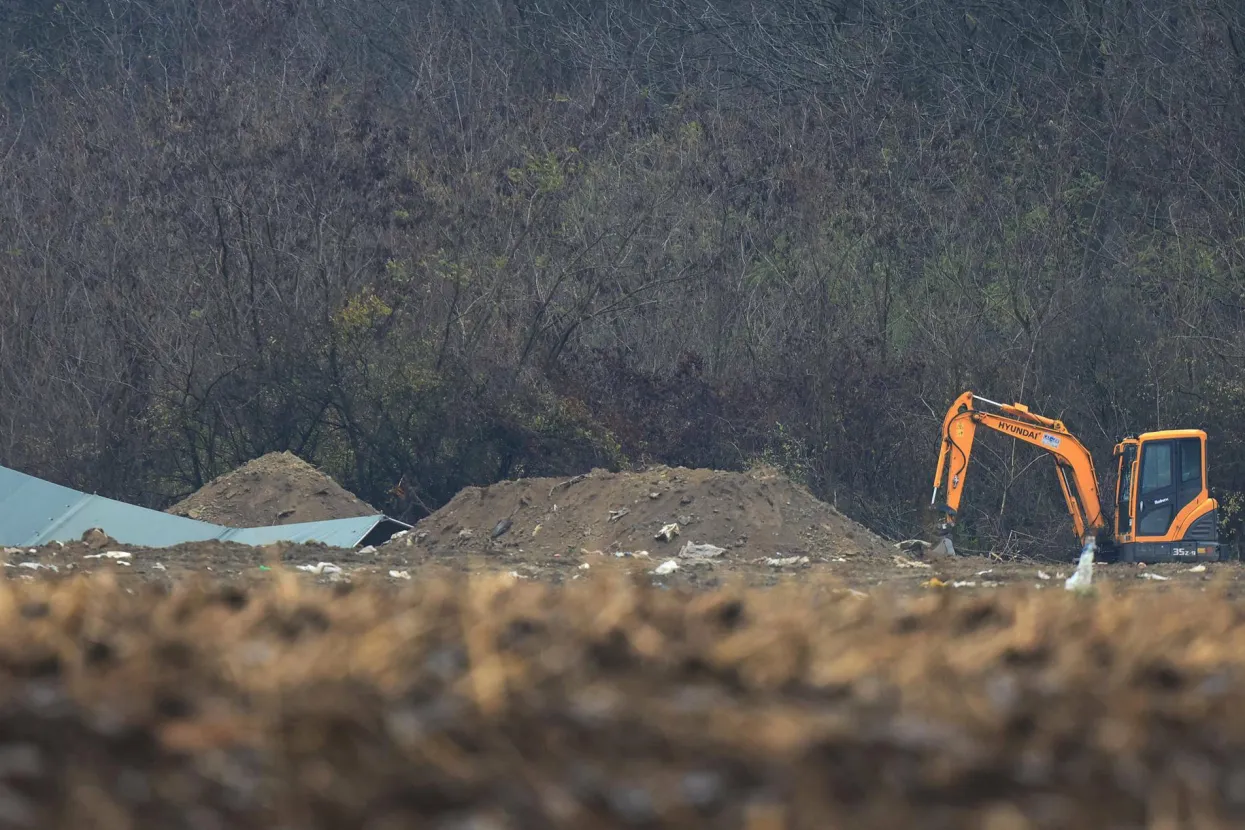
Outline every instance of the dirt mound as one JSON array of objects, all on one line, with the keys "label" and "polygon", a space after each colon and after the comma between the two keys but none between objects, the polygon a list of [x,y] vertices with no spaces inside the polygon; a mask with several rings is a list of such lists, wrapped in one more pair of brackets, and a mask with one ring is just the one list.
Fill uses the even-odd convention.
[{"label": "dirt mound", "polygon": [[315,589],[274,577],[264,586],[187,585],[131,592],[107,580],[0,584],[0,771],[4,826],[119,830],[132,827],[477,828],[778,827],[929,828],[1230,827],[1245,817],[1237,761],[1245,752],[1243,619],[1228,600],[1186,591],[1088,600],[1061,592],[1001,592],[987,598],[945,591],[907,602],[818,598],[792,589],[692,595],[622,582],[581,583],[563,588],[513,581],[428,579],[398,591],[377,587]]},{"label": "dirt mound", "polygon": [[167,509],[169,513],[232,527],[255,527],[375,515],[379,512],[343,488],[321,471],[289,452],[276,452],[267,454],[213,480],[189,497]]},{"label": "dirt mound", "polygon": [[[506,481],[486,487],[465,489],[443,508],[419,522],[412,537],[433,552],[481,550],[512,551],[551,556],[598,551],[605,553],[647,551],[652,558],[678,555],[688,543],[712,545],[725,551],[716,557],[729,562],[757,558],[844,557],[895,553],[883,539],[813,496],[786,477],[768,469],[744,473],[698,469],[656,467],[646,471],[614,473],[600,470],[568,479],[541,478]],[[655,538],[668,526],[671,532],[669,540]]]}]

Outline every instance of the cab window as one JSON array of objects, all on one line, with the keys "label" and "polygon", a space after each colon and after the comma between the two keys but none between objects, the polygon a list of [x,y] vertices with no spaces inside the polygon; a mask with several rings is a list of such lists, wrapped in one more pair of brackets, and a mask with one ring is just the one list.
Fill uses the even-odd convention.
[{"label": "cab window", "polygon": [[1148,494],[1172,485],[1172,467],[1171,463],[1172,445],[1170,441],[1148,443],[1142,455],[1141,488],[1141,494]]}]

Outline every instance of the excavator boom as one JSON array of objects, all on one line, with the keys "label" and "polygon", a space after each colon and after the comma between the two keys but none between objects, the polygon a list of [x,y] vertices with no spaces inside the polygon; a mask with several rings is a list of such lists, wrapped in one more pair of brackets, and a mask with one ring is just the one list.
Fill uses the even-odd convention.
[{"label": "excavator boom", "polygon": [[[978,396],[969,391],[958,397],[945,415],[931,506],[937,507],[939,491],[945,487],[944,520],[939,529],[944,538],[949,534],[959,510],[976,430],[981,425],[1048,451],[1055,461],[1058,477],[1078,539],[1083,543],[1099,535],[1108,526],[1101,506],[1096,473],[1090,453],[1078,439],[1067,430],[1061,421],[1037,415],[1021,404],[1002,404]],[[998,411],[984,411],[978,404],[986,405]]]}]

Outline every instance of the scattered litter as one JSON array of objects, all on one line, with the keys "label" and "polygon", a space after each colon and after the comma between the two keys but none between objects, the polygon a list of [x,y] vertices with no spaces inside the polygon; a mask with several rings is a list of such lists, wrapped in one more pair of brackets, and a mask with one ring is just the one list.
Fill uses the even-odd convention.
[{"label": "scattered litter", "polygon": [[409,580],[411,577],[409,571],[403,570],[390,570],[388,575],[392,578]]},{"label": "scattered litter", "polygon": [[1065,590],[1081,592],[1091,591],[1094,559],[1095,543],[1092,539],[1084,545],[1076,570],[1065,582]]},{"label": "scattered litter", "polygon": [[21,562],[17,567],[35,570],[47,569],[55,572],[59,572],[58,566],[52,565],[47,565],[36,562]]},{"label": "scattered litter", "polygon": [[463,528],[458,534],[458,539],[470,539],[474,535],[472,531],[467,528]]},{"label": "scattered litter", "polygon": [[975,573],[974,575],[979,577],[987,574],[992,573],[993,569],[986,569]]},{"label": "scattered litter", "polygon": [[583,563],[578,566],[579,570],[589,570],[590,568],[590,564],[588,563]]},{"label": "scattered litter", "polygon": [[633,552],[629,551],[615,551],[613,555],[617,558],[625,558],[648,557],[649,555],[648,551],[641,550]]},{"label": "scattered litter", "polygon": [[951,586],[956,588],[967,587],[976,587],[977,583],[974,581],[959,581],[952,581]]},{"label": "scattered litter", "polygon": [[390,537],[390,540],[396,540],[406,536],[411,532],[408,530],[403,530],[395,533]]},{"label": "scattered litter", "polygon": [[108,551],[103,553],[83,556],[86,559],[95,559],[106,558],[116,560],[124,560],[132,557],[131,553],[123,551]]},{"label": "scattered litter", "polygon": [[64,543],[58,540],[54,540],[50,543],[60,549],[62,549],[65,547]]},{"label": "scattered litter", "polygon": [[1203,564],[1199,564],[1187,570],[1188,573],[1202,573],[1207,571],[1207,567]]},{"label": "scattered litter", "polygon": [[653,573],[657,575],[667,575],[676,571],[680,568],[677,560],[671,559],[664,562],[656,568],[654,569]]},{"label": "scattered litter", "polygon": [[422,541],[428,538],[431,532],[427,530],[421,530],[416,533],[414,538],[418,541]]},{"label": "scattered litter", "polygon": [[1170,577],[1166,577],[1159,574],[1148,571],[1137,574],[1139,578],[1157,581],[1168,581]]},{"label": "scattered litter", "polygon": [[320,562],[315,565],[299,565],[296,569],[318,575],[327,573],[329,574],[342,573],[342,569],[338,566],[332,563],[324,562]]},{"label": "scattered litter", "polygon": [[23,553],[22,549],[10,547],[6,547],[2,550],[4,555],[11,555]]},{"label": "scattered litter", "polygon": [[772,557],[764,560],[766,564],[771,566],[780,567],[803,564],[808,564],[811,559],[807,556],[794,556],[790,557]]},{"label": "scattered litter", "polygon": [[931,588],[939,588],[944,587],[948,584],[936,577],[933,577],[924,583],[923,582],[922,587]]},{"label": "scattered litter", "polygon": [[152,566],[154,570],[167,571],[166,566],[159,562],[155,562]]},{"label": "scattered litter", "polygon": [[913,561],[896,555],[893,560],[896,566],[900,568],[921,568],[928,569],[933,567],[930,564],[922,562]]},{"label": "scattered litter", "polygon": [[359,552],[361,554],[375,554],[377,549],[373,546],[369,545],[360,549]]},{"label": "scattered litter", "polygon": [[667,542],[672,541],[673,537],[679,534],[680,530],[678,523],[670,523],[663,526],[660,531],[653,537],[658,540]]},{"label": "scattered litter", "polygon": [[609,511],[610,515],[608,521],[613,522],[621,518],[630,513],[630,508],[624,508]]},{"label": "scattered litter", "polygon": [[718,557],[725,553],[725,549],[708,543],[698,544],[688,541],[680,551],[679,556],[683,558],[696,559],[708,559]]},{"label": "scattered litter", "polygon": [[534,527],[531,534],[533,538],[539,533],[542,528],[542,524],[538,523]]},{"label": "scattered litter", "polygon": [[834,557],[826,561],[840,563],[844,563],[848,561],[846,557],[838,556],[840,557]]},{"label": "scattered litter", "polygon": [[1042,580],[1050,580],[1051,576],[1045,572],[1040,569],[1037,573],[1037,577]]},{"label": "scattered litter", "polygon": [[656,492],[650,492],[649,494],[649,498],[654,500],[660,497],[660,493]]},{"label": "scattered litter", "polygon": [[917,539],[910,539],[896,543],[893,547],[906,552],[910,552],[916,550],[924,551],[932,546],[928,541]]},{"label": "scattered litter", "polygon": [[505,534],[511,527],[513,523],[511,518],[508,517],[498,521],[495,525],[490,534],[490,538],[495,540]]}]

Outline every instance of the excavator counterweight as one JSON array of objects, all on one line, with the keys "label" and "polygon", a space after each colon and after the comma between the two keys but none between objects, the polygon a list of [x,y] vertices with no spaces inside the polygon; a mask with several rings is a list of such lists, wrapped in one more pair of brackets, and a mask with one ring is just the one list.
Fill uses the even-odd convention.
[{"label": "excavator counterweight", "polygon": [[1021,403],[1001,404],[966,391],[953,402],[943,421],[931,508],[940,513],[937,550],[953,554],[952,532],[957,522],[977,427],[982,426],[1031,444],[1049,453],[1055,463],[1057,478],[1071,517],[1079,548],[1093,542],[1105,558],[1136,562],[1218,560],[1217,502],[1209,496],[1206,484],[1205,433],[1200,430],[1164,430],[1125,439],[1115,446],[1116,478],[1113,521],[1104,513],[1095,466],[1088,448],[1059,420],[1037,415]]}]

